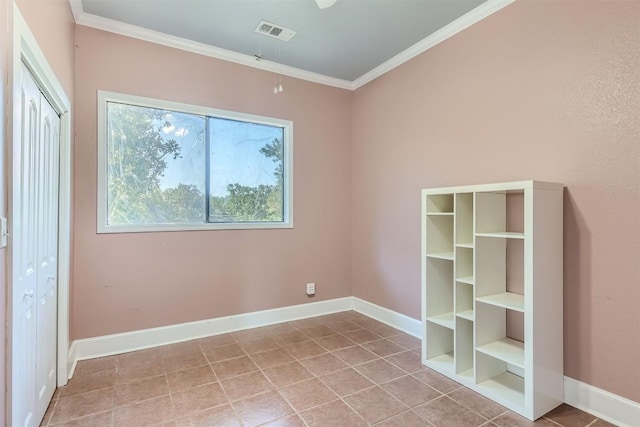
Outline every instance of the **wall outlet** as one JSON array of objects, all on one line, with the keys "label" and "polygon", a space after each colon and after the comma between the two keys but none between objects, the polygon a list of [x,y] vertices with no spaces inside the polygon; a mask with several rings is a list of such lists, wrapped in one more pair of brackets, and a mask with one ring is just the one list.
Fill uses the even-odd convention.
[{"label": "wall outlet", "polygon": [[306,295],[310,297],[315,295],[315,283],[306,283]]}]

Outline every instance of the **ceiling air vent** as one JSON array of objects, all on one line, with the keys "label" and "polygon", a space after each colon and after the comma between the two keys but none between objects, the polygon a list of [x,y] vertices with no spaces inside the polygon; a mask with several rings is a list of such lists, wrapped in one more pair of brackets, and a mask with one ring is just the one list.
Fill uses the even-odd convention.
[{"label": "ceiling air vent", "polygon": [[290,41],[296,33],[296,31],[282,27],[267,21],[262,20],[258,25],[255,31],[257,33],[284,41]]}]

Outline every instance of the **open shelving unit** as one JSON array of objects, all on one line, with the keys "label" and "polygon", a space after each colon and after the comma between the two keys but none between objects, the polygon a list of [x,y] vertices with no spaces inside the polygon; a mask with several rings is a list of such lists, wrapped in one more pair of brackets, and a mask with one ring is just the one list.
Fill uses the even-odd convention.
[{"label": "open shelving unit", "polygon": [[425,365],[455,380],[531,420],[537,419],[563,402],[563,240],[563,188],[561,184],[536,181],[516,182],[422,190],[422,279],[423,333],[422,360]]}]

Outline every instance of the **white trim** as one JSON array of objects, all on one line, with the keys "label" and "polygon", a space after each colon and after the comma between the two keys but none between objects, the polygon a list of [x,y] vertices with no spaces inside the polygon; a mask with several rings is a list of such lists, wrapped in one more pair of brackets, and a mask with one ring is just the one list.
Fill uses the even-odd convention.
[{"label": "white trim", "polygon": [[422,40],[356,79],[352,82],[352,89],[355,90],[359,88],[431,48],[453,36],[515,1],[516,0],[488,0],[479,6],[428,36]]},{"label": "white trim", "polygon": [[[165,232],[170,231],[267,229],[286,229],[294,227],[293,208],[294,204],[293,197],[293,145],[293,122],[288,120],[220,109],[126,94],[98,90],[97,103],[98,134],[97,207],[97,233]],[[131,105],[211,117],[222,118],[254,124],[255,123],[281,128],[283,132],[284,167],[283,186],[283,222],[208,223],[160,224],[109,225],[107,215],[108,206],[107,193],[107,117],[107,102],[123,103]]]},{"label": "white trim", "polygon": [[364,300],[356,297],[352,297],[353,302],[352,304],[353,310],[400,330],[420,339],[422,338],[421,329],[421,321]]},{"label": "white trim", "polygon": [[336,299],[235,315],[148,329],[78,340],[74,341],[75,359],[68,362],[73,366],[77,361],[138,350],[220,334],[295,320],[343,311],[351,309],[351,297]]},{"label": "white trim", "polygon": [[635,427],[640,426],[640,403],[622,397],[596,387],[565,376],[564,383],[564,402],[570,405],[604,420],[622,427]]},{"label": "white trim", "polygon": [[351,82],[341,79],[335,78],[266,60],[257,60],[256,57],[220,48],[206,44],[174,36],[87,13],[83,13],[75,19],[77,24],[97,29],[170,47],[227,61],[312,82],[344,89],[352,89]]},{"label": "white trim", "polygon": [[202,43],[106,18],[84,12],[81,0],[69,0],[74,18],[77,24],[158,44],[239,64],[296,78],[316,83],[348,90],[355,90],[469,27],[515,1],[516,0],[489,0],[410,47],[366,73],[352,81],[332,77],[281,64],[266,60],[258,60],[254,57]]}]

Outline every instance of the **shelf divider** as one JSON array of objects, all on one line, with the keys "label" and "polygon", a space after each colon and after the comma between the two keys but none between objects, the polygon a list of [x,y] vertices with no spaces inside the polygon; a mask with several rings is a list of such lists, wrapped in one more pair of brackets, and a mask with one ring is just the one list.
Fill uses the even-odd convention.
[{"label": "shelf divider", "polygon": [[524,233],[520,232],[478,232],[475,237],[503,238],[518,239],[524,239]]},{"label": "shelf divider", "polygon": [[455,318],[453,312],[450,312],[439,315],[427,317],[427,321],[434,323],[439,325],[453,330],[455,326]]},{"label": "shelf divider", "polygon": [[435,258],[447,260],[453,260],[454,258],[454,253],[452,252],[439,252],[437,253],[429,253],[428,252],[427,257]]},{"label": "shelf divider", "polygon": [[524,296],[519,294],[509,292],[501,293],[482,297],[478,297],[476,300],[480,302],[524,313]]},{"label": "shelf divider", "polygon": [[500,340],[478,347],[477,351],[524,369],[524,343],[506,337]]}]

